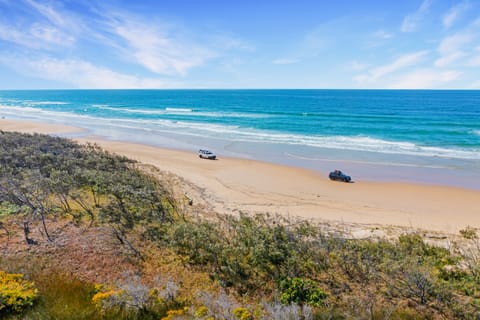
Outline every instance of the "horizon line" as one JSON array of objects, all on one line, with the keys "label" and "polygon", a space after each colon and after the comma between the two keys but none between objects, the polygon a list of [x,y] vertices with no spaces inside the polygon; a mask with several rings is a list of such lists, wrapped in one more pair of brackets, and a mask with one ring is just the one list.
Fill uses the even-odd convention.
[{"label": "horizon line", "polygon": [[188,91],[186,90],[194,91],[227,91],[231,90],[240,91],[252,91],[275,90],[281,91],[282,90],[296,90],[301,91],[314,90],[325,91],[329,90],[346,91],[480,91],[480,88],[37,88],[23,89],[18,88],[14,89],[0,89],[0,91],[108,91],[147,91],[151,90],[164,91]]}]

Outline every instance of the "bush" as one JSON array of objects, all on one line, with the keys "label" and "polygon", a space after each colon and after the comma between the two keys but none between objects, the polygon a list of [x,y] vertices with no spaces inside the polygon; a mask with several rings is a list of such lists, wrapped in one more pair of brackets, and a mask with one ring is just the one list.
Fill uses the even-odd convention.
[{"label": "bush", "polygon": [[[171,222],[175,211],[175,204],[170,194],[158,180],[137,168],[134,161],[123,157],[111,154],[94,145],[80,145],[70,140],[42,135],[31,135],[16,133],[2,133],[0,137],[0,215],[21,215],[23,220],[28,223],[37,219],[41,219],[43,226],[43,233],[49,241],[53,241],[49,234],[46,221],[47,217],[71,216],[77,224],[84,219],[110,224],[120,242],[129,245],[126,233],[139,225],[155,222],[159,224]],[[25,239],[28,244],[34,244],[33,239],[28,239],[28,231],[25,227]]]},{"label": "bush", "polygon": [[280,296],[280,301],[284,304],[289,304],[293,303],[298,304],[306,304],[317,307],[321,306],[323,301],[327,298],[327,294],[320,289],[312,280],[299,278],[292,278],[281,281],[280,286],[282,292]]},{"label": "bush", "polygon": [[22,274],[11,274],[1,271],[0,272],[0,315],[4,315],[14,313],[20,313],[26,308],[32,306],[38,296],[38,292],[33,283],[24,279]]},{"label": "bush", "polygon": [[253,316],[252,315],[247,308],[239,307],[233,310],[233,313],[236,318],[236,319],[243,320],[253,320]]}]

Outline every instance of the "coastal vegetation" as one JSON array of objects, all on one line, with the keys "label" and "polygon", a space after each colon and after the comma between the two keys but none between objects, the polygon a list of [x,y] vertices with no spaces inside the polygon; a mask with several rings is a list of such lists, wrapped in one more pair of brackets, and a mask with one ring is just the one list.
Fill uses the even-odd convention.
[{"label": "coastal vegetation", "polygon": [[199,205],[187,205],[181,183],[174,186],[169,175],[121,156],[111,154],[94,145],[81,145],[66,139],[43,135],[0,132],[0,317],[7,319],[364,319],[478,319],[480,315],[480,242],[477,230],[469,227],[461,231],[462,244],[451,243],[446,248],[430,244],[418,233],[406,232],[395,239],[352,239],[339,232],[327,232],[318,224],[290,219],[272,214],[253,215],[248,213],[221,215]]}]

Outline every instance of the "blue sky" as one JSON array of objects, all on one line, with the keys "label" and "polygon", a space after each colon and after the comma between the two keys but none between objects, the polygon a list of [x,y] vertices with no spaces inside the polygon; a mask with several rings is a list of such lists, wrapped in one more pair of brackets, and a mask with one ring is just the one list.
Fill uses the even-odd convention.
[{"label": "blue sky", "polygon": [[480,2],[476,0],[455,1],[439,0],[372,1],[245,0],[241,1],[216,0],[80,1],[0,0],[0,89],[100,88],[440,88],[480,89]]}]

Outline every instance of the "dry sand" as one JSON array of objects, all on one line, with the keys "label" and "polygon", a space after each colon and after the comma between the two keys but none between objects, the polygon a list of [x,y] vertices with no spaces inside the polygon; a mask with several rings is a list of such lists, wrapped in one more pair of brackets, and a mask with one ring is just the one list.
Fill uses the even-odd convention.
[{"label": "dry sand", "polygon": [[16,131],[26,133],[56,134],[75,133],[79,132],[84,131],[83,129],[64,125],[57,125],[49,124],[38,122],[34,122],[4,119],[0,119],[0,130],[7,131]]},{"label": "dry sand", "polygon": [[94,139],[96,142],[106,149],[152,165],[180,176],[202,189],[205,200],[219,212],[229,213],[240,211],[266,213],[278,213],[289,216],[356,223],[401,226],[453,233],[467,226],[480,227],[480,192],[450,187],[419,185],[413,184],[358,181],[350,184],[329,181],[326,173],[322,175],[308,170],[243,159],[221,158],[215,161],[199,159],[195,153],[162,149],[150,146]]},{"label": "dry sand", "polygon": [[[322,174],[308,170],[243,159],[223,158],[215,161],[199,159],[195,152],[186,152],[124,142],[108,141],[93,137],[78,140],[97,143],[107,150],[150,164],[179,176],[202,192],[191,195],[195,202],[205,202],[216,211],[222,213],[233,213],[241,211],[253,213],[273,213],[316,220],[325,220],[336,222],[385,226],[398,226],[410,228],[418,228],[445,233],[456,233],[467,225],[480,229],[480,191],[449,187],[413,184],[358,181],[349,184],[329,181],[326,173]],[[46,133],[69,132],[67,127],[0,120],[0,130],[33,131]]]}]

